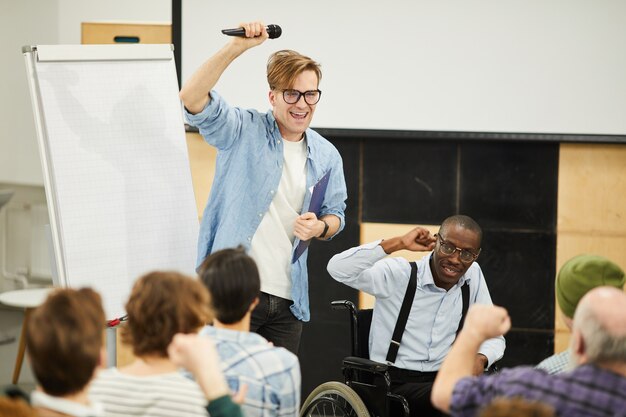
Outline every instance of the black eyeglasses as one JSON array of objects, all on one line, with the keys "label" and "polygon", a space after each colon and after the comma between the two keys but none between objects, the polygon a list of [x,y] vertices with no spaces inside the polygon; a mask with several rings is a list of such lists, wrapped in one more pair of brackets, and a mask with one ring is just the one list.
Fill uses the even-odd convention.
[{"label": "black eyeglasses", "polygon": [[321,90],[310,90],[303,92],[293,89],[287,89],[282,91],[284,101],[288,104],[294,104],[299,101],[301,96],[304,96],[304,100],[307,104],[312,105],[316,104],[320,100],[321,96]]},{"label": "black eyeglasses", "polygon": [[478,255],[466,249],[461,249],[450,243],[445,241],[438,233],[437,237],[439,241],[439,249],[441,253],[447,256],[451,256],[457,251],[459,251],[459,258],[462,262],[466,263],[470,263],[476,260],[480,252],[480,248],[478,251]]}]

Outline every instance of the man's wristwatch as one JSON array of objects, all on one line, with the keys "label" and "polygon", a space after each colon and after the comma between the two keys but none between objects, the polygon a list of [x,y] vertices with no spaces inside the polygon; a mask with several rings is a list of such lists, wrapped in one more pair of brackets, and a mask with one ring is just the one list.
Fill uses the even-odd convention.
[{"label": "man's wristwatch", "polygon": [[325,238],[327,233],[329,229],[329,224],[322,219],[318,219],[323,222],[325,226],[324,225],[324,229],[322,233],[319,237],[320,238]]}]

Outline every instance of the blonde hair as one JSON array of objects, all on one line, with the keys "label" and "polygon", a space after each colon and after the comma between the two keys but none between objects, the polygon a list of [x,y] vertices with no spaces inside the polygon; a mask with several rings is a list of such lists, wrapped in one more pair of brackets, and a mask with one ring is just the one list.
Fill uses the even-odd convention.
[{"label": "blonde hair", "polygon": [[310,70],[316,73],[318,81],[318,86],[322,76],[320,64],[310,58],[292,50],[281,50],[270,55],[267,65],[267,79],[270,89],[287,89],[293,87],[296,78],[304,71]]}]

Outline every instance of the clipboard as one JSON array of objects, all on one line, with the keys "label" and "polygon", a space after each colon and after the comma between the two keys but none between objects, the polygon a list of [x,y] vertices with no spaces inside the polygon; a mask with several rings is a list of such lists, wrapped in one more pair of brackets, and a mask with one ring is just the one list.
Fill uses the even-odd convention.
[{"label": "clipboard", "polygon": [[[332,169],[331,167],[326,174],[313,186],[308,211],[314,213],[319,216],[321,207],[323,202]],[[295,263],[308,247],[312,239],[305,241],[300,240],[295,248],[292,259],[292,264]]]}]

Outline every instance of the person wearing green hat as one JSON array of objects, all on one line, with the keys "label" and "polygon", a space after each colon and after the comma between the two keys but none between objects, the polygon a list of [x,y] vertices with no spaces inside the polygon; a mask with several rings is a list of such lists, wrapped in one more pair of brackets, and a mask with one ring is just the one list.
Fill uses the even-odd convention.
[{"label": "person wearing green hat", "polygon": [[[555,291],[558,305],[563,315],[564,322],[568,328],[572,330],[572,318],[579,302],[584,295],[594,288],[601,286],[611,286],[619,289],[623,288],[626,281],[625,273],[618,265],[603,257],[595,255],[584,254],[574,257],[564,264],[557,275],[555,286]],[[537,368],[542,369],[551,374],[555,374],[569,370],[572,366],[572,358],[570,348],[560,353],[555,354],[545,359],[537,365]]]}]

